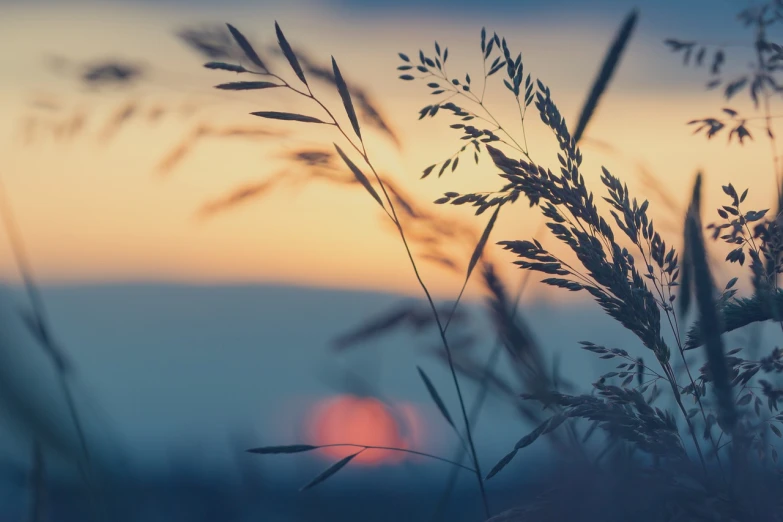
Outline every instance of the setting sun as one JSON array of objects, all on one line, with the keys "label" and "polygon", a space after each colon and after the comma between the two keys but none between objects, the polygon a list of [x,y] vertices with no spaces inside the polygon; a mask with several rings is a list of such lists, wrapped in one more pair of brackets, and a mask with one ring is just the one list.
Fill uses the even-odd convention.
[{"label": "setting sun", "polygon": [[[311,439],[318,445],[346,444],[413,449],[421,442],[423,424],[415,407],[410,404],[401,404],[389,405],[375,398],[340,395],[325,399],[314,406],[308,416],[307,428]],[[396,463],[410,456],[402,452],[368,449],[353,460],[357,463],[372,465]],[[356,451],[356,448],[335,446],[325,448],[321,454],[329,458],[341,458]]]}]

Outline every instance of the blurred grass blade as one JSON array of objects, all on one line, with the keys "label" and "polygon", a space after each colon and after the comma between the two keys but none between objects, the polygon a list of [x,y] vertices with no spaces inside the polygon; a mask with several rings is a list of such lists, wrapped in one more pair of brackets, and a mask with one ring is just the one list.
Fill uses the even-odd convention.
[{"label": "blurred grass blade", "polygon": [[467,283],[475,267],[482,255],[486,244],[499,214],[502,205],[498,205],[495,211],[491,217],[472,255],[467,269],[466,282]]},{"label": "blurred grass blade", "polygon": [[584,132],[590,119],[598,105],[600,98],[606,89],[619,63],[621,57],[630,39],[638,19],[638,10],[634,9],[625,19],[607,54],[599,73],[583,108],[573,135],[574,141],[578,143]]},{"label": "blurred grass blade", "polygon": [[382,207],[385,208],[379,195],[371,184],[369,180],[353,162],[349,159],[338,145],[334,144],[337,152],[353,173],[356,178]]},{"label": "blurred grass blade", "polygon": [[251,114],[257,116],[272,119],[291,121],[296,121],[308,123],[313,123],[326,124],[326,122],[314,117],[292,113],[268,111],[251,112]]},{"label": "blurred grass blade", "polygon": [[486,476],[486,481],[493,477],[510,463],[516,455],[517,451],[516,448],[502,458],[492,469]]},{"label": "blurred grass blade", "polygon": [[222,70],[239,73],[248,72],[245,68],[240,65],[238,65],[221,62],[212,61],[204,64],[205,68],[216,70]]},{"label": "blurred grass blade", "polygon": [[230,24],[226,24],[234,39],[249,60],[261,69],[266,72],[267,68],[249,42],[242,33]]},{"label": "blurred grass blade", "polygon": [[[722,333],[731,332],[754,323],[768,321],[774,318],[773,313],[773,308],[764,304],[764,300],[758,296],[752,296],[744,298],[736,298],[723,305],[721,312],[721,325]],[[703,343],[703,339],[700,322],[696,320],[688,331],[685,350],[690,350],[700,347]],[[783,309],[783,291],[777,290],[773,298],[775,299],[774,308]]]},{"label": "blurred grass blade", "polygon": [[273,446],[260,447],[247,450],[248,453],[263,454],[290,454],[311,451],[320,448],[320,446],[299,444],[295,445]]},{"label": "blurred grass blade", "polygon": [[215,88],[225,90],[253,90],[280,87],[282,86],[271,82],[259,81],[242,81],[238,82],[233,82],[216,85]]},{"label": "blurred grass blade", "polygon": [[343,334],[333,340],[333,345],[336,350],[343,350],[378,336],[388,334],[412,321],[409,321],[415,312],[414,305],[407,304],[385,312],[378,316],[366,319],[368,320],[358,328]]},{"label": "blurred grass blade", "polygon": [[352,102],[351,96],[347,86],[342,76],[334,57],[332,57],[333,72],[335,76],[335,80],[338,90],[343,102],[345,109],[356,135],[361,139],[360,129],[354,106]]},{"label": "blurred grass blade", "polygon": [[460,302],[475,267],[482,256],[484,249],[495,223],[502,206],[501,203],[496,209],[489,221],[480,239],[477,243],[469,263],[464,281],[460,291],[445,325],[444,330],[448,328]]},{"label": "blurred grass blade", "polygon": [[305,491],[325,481],[344,467],[355,457],[365,450],[361,450],[344,458],[339,461],[327,469],[315,478],[309,483],[301,488],[300,491]]},{"label": "blurred grass blade", "polygon": [[275,27],[279,45],[286,58],[297,76],[305,85],[308,85],[302,68],[297,58],[285,37],[278,23],[275,21]]},{"label": "blurred grass blade", "polygon": [[[692,265],[690,247],[687,240],[688,232],[688,217],[686,216],[685,230],[684,233],[686,240],[683,246],[681,271],[682,275],[681,280],[681,291],[677,297],[678,301],[678,308],[680,314],[684,319],[691,307]],[[699,339],[702,339],[701,332],[699,329]]]},{"label": "blurred grass blade", "polygon": [[[730,376],[721,338],[720,318],[717,311],[714,298],[715,290],[707,259],[706,249],[702,232],[699,208],[701,181],[701,173],[699,173],[694,186],[693,197],[686,221],[686,235],[685,240],[690,252],[691,272],[695,301],[699,311],[702,334],[705,344],[706,355],[718,406],[721,427],[728,433],[732,433],[737,421],[737,414],[734,403]],[[685,287],[684,292],[690,292]]]},{"label": "blurred grass blade", "polygon": [[513,450],[497,463],[487,476],[486,478],[489,479],[503,469],[514,457],[518,451],[530,445],[543,435],[547,434],[555,430],[565,421],[567,417],[561,414],[557,414],[543,422],[534,430],[525,436],[517,442]]},{"label": "blurred grass blade", "polygon": [[417,366],[418,371],[427,388],[428,392],[443,416],[446,420],[459,435],[459,433],[443,401],[431,381],[423,370]]}]

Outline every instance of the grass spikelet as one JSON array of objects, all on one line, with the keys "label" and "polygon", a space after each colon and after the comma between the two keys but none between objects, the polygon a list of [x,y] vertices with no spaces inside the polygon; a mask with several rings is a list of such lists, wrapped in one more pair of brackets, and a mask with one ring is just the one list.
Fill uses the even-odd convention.
[{"label": "grass spikelet", "polygon": [[308,85],[308,84],[301,66],[296,56],[277,22],[275,22],[275,28],[280,48],[297,76],[303,84]]},{"label": "grass spikelet", "polygon": [[232,36],[247,58],[262,71],[266,72],[267,70],[266,66],[250,43],[240,31],[230,24],[226,24]]},{"label": "grass spikelet", "polygon": [[339,155],[349,168],[359,182],[378,203],[381,207],[385,209],[385,207],[381,198],[367,177],[347,156],[337,144],[334,145]]},{"label": "grass spikelet", "polygon": [[354,107],[349,90],[343,78],[339,68],[333,56],[332,59],[332,63],[334,74],[336,84],[345,109],[353,129],[357,136],[361,139],[361,133],[358,121]]},{"label": "grass spikelet", "polygon": [[363,452],[365,450],[361,450],[344,458],[332,465],[316,477],[310,482],[301,488],[300,491],[304,491],[312,488],[320,484],[335,474],[348,464],[349,464],[351,460]]}]

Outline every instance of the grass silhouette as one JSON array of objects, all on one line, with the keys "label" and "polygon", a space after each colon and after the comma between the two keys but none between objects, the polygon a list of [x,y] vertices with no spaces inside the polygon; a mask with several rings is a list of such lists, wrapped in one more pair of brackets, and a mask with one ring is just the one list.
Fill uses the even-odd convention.
[{"label": "grass silhouette", "polygon": [[[493,211],[467,262],[465,284],[480,265],[500,344],[509,352],[521,386],[501,382],[512,401],[520,390],[522,401],[539,403],[548,415],[484,476],[472,436],[474,428],[459,381],[470,373],[488,390],[497,352],[493,352],[488,364],[463,368],[455,359],[446,332],[463,292],[446,315],[439,311],[421,277],[387,180],[380,176],[365,147],[351,94],[333,57],[330,81],[339,92],[351,129],[344,128],[313,92],[297,56],[276,23],[280,50],[304,89],[295,87],[268,68],[237,28],[228,27],[245,56],[241,63],[211,62],[206,67],[265,77],[265,82],[234,82],[217,86],[223,90],[286,88],[310,100],[327,118],[278,111],[254,112],[257,117],[333,127],[363,162],[359,166],[337,143],[334,148],[347,169],[394,223],[429,306],[458,399],[461,416],[453,417],[435,384],[420,367],[418,371],[435,405],[468,451],[487,517],[491,514],[485,483],[513,463],[517,454],[544,436],[568,432],[556,440],[577,457],[568,467],[570,480],[551,479],[552,489],[537,501],[496,516],[492,520],[566,520],[581,515],[581,520],[780,520],[780,477],[762,465],[765,457],[777,463],[777,449],[766,440],[769,432],[779,437],[777,402],[783,395],[769,380],[759,379],[760,388],[751,385],[758,374],[774,375],[783,370],[778,348],[761,361],[742,360],[737,349],[726,353],[720,334],[756,321],[780,320],[777,280],[782,252],[777,220],[765,219],[766,211],[741,211],[747,190],[740,196],[731,184],[723,188],[733,202],[718,211],[725,223],[711,226],[716,236],[736,246],[726,261],[744,263],[746,255],[752,257],[753,298],[735,299],[734,278],[718,293],[710,272],[700,209],[701,175],[697,177],[686,218],[683,256],[659,234],[648,214],[649,202],[635,199],[624,184],[604,167],[601,178],[606,196],[596,197],[581,175],[582,153],[578,145],[633,33],[639,13],[634,11],[625,19],[608,52],[572,134],[547,85],[524,70],[521,54],[513,56],[504,37],[481,30],[481,49],[484,62],[482,86],[447,72],[448,49],[436,42],[433,55],[420,50],[416,59],[400,52],[400,80],[421,81],[442,101],[423,107],[419,119],[447,114],[466,143],[456,154],[423,170],[422,177],[457,170],[461,155],[472,144],[474,159],[487,152],[506,185],[492,193],[445,193],[435,204],[469,205],[476,215]],[[524,199],[541,210],[551,235],[572,250],[574,262],[552,254],[538,239],[502,241],[498,244],[516,256],[520,269],[545,274],[542,283],[574,292],[586,292],[611,317],[636,336],[648,357],[634,357],[626,350],[583,341],[582,348],[605,360],[619,360],[617,367],[594,383],[592,394],[565,393],[557,388],[558,376],[550,375],[537,346],[484,254],[500,209]],[[729,97],[748,83],[753,101],[765,96],[780,48],[765,39],[765,29],[783,15],[773,2],[760,11],[741,13],[746,25],[755,26],[760,71],[751,82],[738,80],[725,88]],[[524,132],[528,107],[535,110],[561,146],[554,171],[533,160]],[[523,133],[518,139],[495,118],[485,102],[486,84],[495,75],[516,100]],[[429,322],[409,308],[373,320],[337,342],[341,349],[412,322],[418,325]],[[674,51],[696,52],[696,63],[703,63],[707,52],[695,44],[667,40]],[[306,487],[322,482],[349,464],[355,453],[334,464]],[[253,449],[254,453],[293,453],[317,447],[296,445]],[[586,444],[601,428],[603,452],[591,459]],[[715,118],[700,121],[711,137],[726,126]],[[680,332],[693,303],[697,317],[686,339]],[[729,134],[741,142],[751,135],[741,119]],[[666,392],[675,403],[672,411],[652,405]],[[721,50],[714,52],[712,74],[718,74],[726,57]],[[686,351],[703,346],[702,365],[686,358]],[[763,416],[761,395],[766,396],[769,415]],[[748,458],[752,452],[763,458],[761,464]],[[679,373],[672,364],[675,357],[683,364]],[[738,113],[727,108],[724,113],[735,119]],[[609,210],[597,206],[602,198]]]},{"label": "grass silhouette", "polygon": [[[449,49],[435,42],[434,53],[400,54],[400,80],[423,84],[438,101],[422,107],[418,119],[447,117],[463,143],[454,154],[424,168],[420,177],[438,176],[444,183],[470,157],[489,156],[505,186],[497,192],[445,193],[435,204],[470,207],[476,216],[486,214],[480,228],[443,217],[382,174],[364,143],[367,131],[377,132],[399,147],[399,137],[365,91],[347,82],[334,56],[326,66],[293,46],[275,23],[276,47],[255,47],[237,27],[185,29],[178,36],[208,59],[205,68],[252,79],[218,83],[220,96],[233,97],[237,91],[289,90],[309,102],[314,112],[254,111],[252,117],[291,123],[291,134],[256,126],[197,125],[159,165],[159,174],[170,174],[202,138],[289,139],[296,125],[318,125],[340,141],[285,154],[292,166],[266,180],[236,188],[198,208],[198,217],[207,218],[262,196],[279,184],[323,180],[361,189],[376,202],[398,235],[427,302],[406,303],[368,320],[333,341],[335,351],[359,349],[372,338],[405,328],[419,334],[436,331],[441,344],[428,353],[448,367],[459,409],[456,415],[442,393],[445,385],[431,379],[425,368],[417,368],[423,387],[460,444],[452,459],[411,449],[370,446],[344,441],[356,451],[334,463],[301,489],[310,489],[334,477],[359,454],[370,449],[414,453],[454,467],[440,498],[433,499],[434,519],[441,518],[460,471],[473,474],[487,521],[527,520],[782,520],[783,510],[777,448],[769,436],[781,438],[783,418],[777,407],[783,391],[774,380],[783,370],[783,352],[777,347],[758,360],[745,359],[740,348],[726,350],[722,334],[771,320],[783,326],[783,293],[778,284],[783,248],[781,169],[770,104],[782,89],[775,83],[783,47],[768,40],[769,27],[783,20],[779,1],[740,12],[740,20],[754,31],[755,64],[751,72],[724,83],[725,49],[670,38],[665,45],[682,55],[686,65],[709,66],[711,89],[721,85],[728,100],[745,90],[758,108],[772,150],[778,214],[743,208],[748,191],[724,185],[727,204],[718,209],[720,223],[703,224],[701,195],[706,176],[697,174],[680,237],[666,239],[648,214],[650,202],[636,198],[608,168],[602,168],[600,194],[584,181],[581,146],[633,35],[640,14],[629,13],[614,36],[572,132],[547,85],[525,69],[521,53],[514,55],[504,37],[481,29],[482,78],[451,74],[447,67]],[[589,295],[604,312],[637,337],[639,351],[583,341],[580,348],[614,366],[585,391],[549,367],[545,353],[517,308],[521,296],[532,274],[542,273],[544,285]],[[518,464],[517,457],[544,436],[556,446],[562,459],[535,476],[546,487],[535,500],[499,514],[493,508],[488,481]],[[473,437],[481,409],[490,393],[512,404],[521,418],[536,426],[488,470],[483,465]],[[568,247],[570,258],[554,254],[543,237],[495,241],[492,231],[502,210],[523,200],[540,209],[550,238]],[[495,340],[489,356],[478,357],[469,330],[469,315],[459,306],[470,278],[480,277],[494,330],[478,334]],[[732,246],[725,261],[750,268],[752,295],[737,298],[736,279],[716,285],[704,231]],[[723,115],[689,122],[710,138],[729,129],[728,141],[753,139],[752,117],[724,107]],[[431,262],[465,275],[456,301],[437,304],[420,273],[421,262]],[[144,71],[123,63],[100,63],[79,72],[83,81],[96,85],[132,82]],[[517,105],[521,134],[501,124],[486,100],[488,82],[501,83]],[[556,158],[540,158],[529,149],[525,130],[532,115],[550,131],[560,147]],[[165,110],[127,101],[106,123],[100,135],[106,141],[141,113],[158,119]],[[33,322],[43,345],[55,353],[34,283],[22,259],[21,265],[35,310]],[[499,254],[526,272],[519,288],[512,294],[497,272]],[[260,455],[309,453],[326,446],[295,444],[248,449]],[[84,126],[78,113],[56,122],[54,133],[75,134]],[[339,94],[341,117],[316,94],[323,84]],[[679,210],[651,174],[644,180],[669,211]],[[36,494],[42,491],[43,463],[34,451]],[[463,390],[465,381],[479,384],[479,393],[473,402]],[[57,103],[44,100],[36,110],[57,111]],[[41,519],[37,500],[31,510],[31,519]],[[449,248],[456,244],[465,252],[460,258]],[[656,406],[664,397],[671,400],[673,407]],[[277,73],[280,60],[291,70]],[[497,371],[505,363],[511,374]]]}]

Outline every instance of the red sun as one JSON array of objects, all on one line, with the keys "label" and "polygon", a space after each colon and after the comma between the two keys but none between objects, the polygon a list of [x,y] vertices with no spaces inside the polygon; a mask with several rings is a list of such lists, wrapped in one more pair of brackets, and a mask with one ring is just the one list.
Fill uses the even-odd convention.
[{"label": "red sun", "polygon": [[[411,449],[416,448],[421,438],[421,422],[415,407],[409,404],[399,404],[390,406],[374,398],[342,395],[320,401],[308,415],[308,429],[310,437],[318,445],[341,444],[353,444]],[[372,465],[399,462],[414,455],[401,452],[375,449],[368,449],[355,458],[352,462]],[[360,450],[354,447],[331,447],[322,449],[320,453],[331,458],[341,458]]]}]

